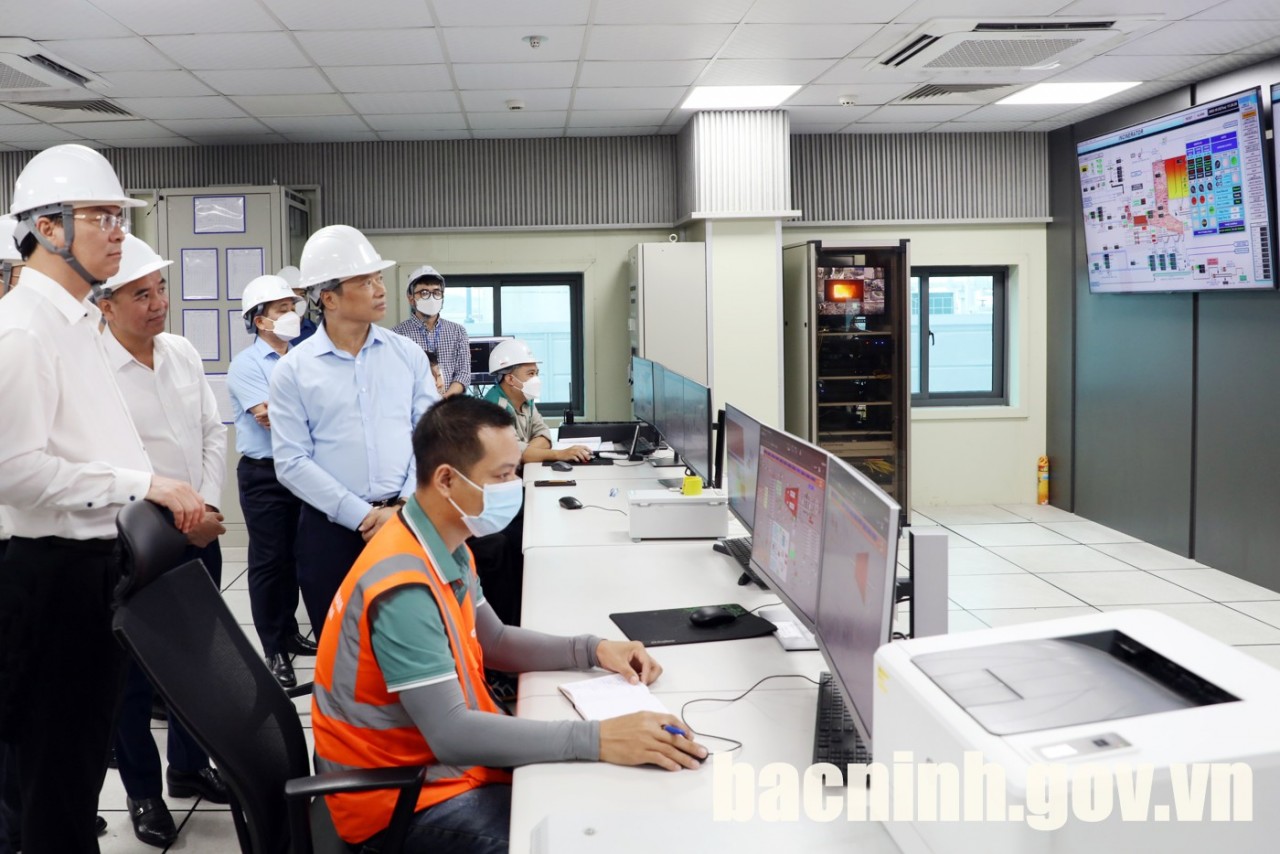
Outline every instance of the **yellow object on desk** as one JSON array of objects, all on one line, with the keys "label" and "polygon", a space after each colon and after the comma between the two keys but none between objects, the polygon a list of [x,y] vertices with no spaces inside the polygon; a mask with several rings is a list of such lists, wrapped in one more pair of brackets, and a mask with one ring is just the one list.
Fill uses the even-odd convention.
[{"label": "yellow object on desk", "polygon": [[682,494],[686,496],[693,496],[700,495],[703,490],[703,482],[701,477],[697,475],[685,475],[683,479]]}]

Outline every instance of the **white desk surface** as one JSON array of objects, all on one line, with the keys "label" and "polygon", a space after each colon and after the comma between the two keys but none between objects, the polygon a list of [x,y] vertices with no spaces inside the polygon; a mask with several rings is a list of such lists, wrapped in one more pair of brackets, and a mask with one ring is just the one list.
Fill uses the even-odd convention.
[{"label": "white desk surface", "polygon": [[536,480],[575,479],[580,482],[598,480],[628,480],[633,479],[648,480],[680,476],[683,472],[682,467],[654,467],[646,461],[635,462],[620,460],[611,465],[586,465],[574,466],[572,472],[561,472],[553,470],[548,463],[533,463],[524,465],[523,478],[526,484]]},{"label": "white desk surface", "polygon": [[[602,826],[617,833],[616,814],[628,812],[636,833],[643,834],[649,851],[713,853],[726,849],[721,843],[732,843],[731,850],[780,854],[788,851],[897,853],[897,849],[880,823],[846,821],[816,822],[806,819],[802,809],[800,821],[779,823],[754,822],[749,825],[711,824],[713,795],[713,756],[698,769],[669,772],[653,767],[623,767],[605,764],[553,763],[528,766],[516,769],[511,820],[511,853],[529,852],[533,830],[547,815],[596,814],[603,819]],[[768,762],[785,762],[801,770],[811,764],[816,687],[756,692],[734,703],[698,703],[686,709],[685,721],[696,730],[728,736],[743,741],[743,747],[732,754],[734,762],[750,763],[757,773]],[[560,696],[520,698],[517,715],[543,721],[575,718],[571,705]],[[674,715],[687,700],[713,696],[728,699],[735,694],[706,691],[666,694],[661,698]],[[670,832],[664,835],[664,816],[692,819],[699,838],[688,837],[689,821],[672,821]],[[728,745],[705,736],[697,739],[711,751],[724,750]],[[619,844],[600,844],[597,851],[620,851]],[[762,790],[754,788],[757,801]],[[633,845],[628,850],[647,850]]]},{"label": "white desk surface", "polygon": [[[752,584],[737,586],[742,569],[732,557],[713,551],[710,541],[654,542],[636,545],[557,548],[547,547],[526,551],[522,614],[523,627],[559,634],[591,633],[610,639],[624,639],[622,633],[607,615],[616,612],[736,603],[749,610],[779,601],[775,595]],[[665,670],[652,689],[662,693],[703,690],[744,691],[765,675],[800,674],[816,679],[825,666],[816,651],[788,652],[771,636],[750,639],[657,647],[650,650]],[[577,672],[534,672],[520,675],[519,696],[555,695],[558,684],[586,677]],[[769,681],[757,691],[795,688],[797,679]]]}]

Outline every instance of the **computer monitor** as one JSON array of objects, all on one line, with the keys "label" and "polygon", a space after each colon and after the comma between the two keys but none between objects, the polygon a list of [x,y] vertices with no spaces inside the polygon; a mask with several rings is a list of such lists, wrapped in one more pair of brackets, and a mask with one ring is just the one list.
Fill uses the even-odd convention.
[{"label": "computer monitor", "polygon": [[684,421],[683,444],[677,446],[689,469],[709,485],[712,481],[711,394],[707,387],[683,376],[683,409]]},{"label": "computer monitor", "polygon": [[815,626],[819,587],[819,568],[822,555],[823,520],[829,455],[824,451],[786,433],[761,425],[751,565],[787,605],[797,619],[811,629]]},{"label": "computer monitor", "polygon": [[656,426],[662,437],[670,447],[680,453],[685,445],[684,434],[684,393],[683,378],[678,374],[655,362],[654,367],[654,383]]},{"label": "computer monitor", "polygon": [[506,340],[511,340],[507,337],[481,337],[469,339],[471,381],[471,385],[492,385],[496,383],[496,378],[489,371],[489,358],[492,350],[499,343]]},{"label": "computer monitor", "polygon": [[754,529],[756,489],[760,447],[760,423],[729,403],[725,407],[724,466],[724,487],[727,492],[729,509],[749,532]]},{"label": "computer monitor", "polygon": [[875,682],[873,657],[878,648],[890,640],[897,568],[899,505],[861,473],[842,460],[831,457],[828,469],[816,637],[818,645],[846,701],[845,705],[864,744],[871,745],[873,699]]},{"label": "computer monitor", "polygon": [[631,367],[633,412],[635,418],[650,424],[655,424],[654,372],[654,365],[650,360],[633,355]]}]

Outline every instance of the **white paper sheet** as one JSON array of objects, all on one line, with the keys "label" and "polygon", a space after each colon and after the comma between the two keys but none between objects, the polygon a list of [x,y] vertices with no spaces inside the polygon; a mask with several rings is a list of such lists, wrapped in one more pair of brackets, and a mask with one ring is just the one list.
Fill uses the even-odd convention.
[{"label": "white paper sheet", "polygon": [[656,696],[651,693],[647,685],[629,683],[620,673],[560,685],[559,689],[572,703],[580,715],[586,720],[603,720],[642,711],[665,713],[669,711]]},{"label": "white paper sheet", "polygon": [[221,420],[225,424],[231,424],[234,420],[234,412],[227,384],[227,374],[206,374],[206,378],[213,392],[216,399]]},{"label": "white paper sheet", "polygon": [[194,215],[194,234],[227,233],[242,233],[246,232],[245,211],[245,196],[198,196],[193,199]]},{"label": "white paper sheet", "polygon": [[238,310],[228,310],[229,348],[230,358],[234,358],[237,354],[253,344],[256,336],[246,330],[244,323],[242,312]]},{"label": "white paper sheet", "polygon": [[241,300],[246,284],[264,273],[264,253],[262,248],[228,248],[226,251],[227,269],[228,299]]},{"label": "white paper sheet", "polygon": [[220,313],[219,309],[184,309],[182,313],[183,323],[183,335],[195,346],[203,361],[220,361],[219,327]]},{"label": "white paper sheet", "polygon": [[213,300],[218,298],[218,250],[211,249],[181,249],[181,271],[182,281],[181,292],[183,300]]},{"label": "white paper sheet", "polygon": [[558,440],[554,445],[554,449],[559,450],[575,446],[582,446],[592,451],[596,451],[600,450],[602,443],[601,437],[574,437],[576,438]]}]

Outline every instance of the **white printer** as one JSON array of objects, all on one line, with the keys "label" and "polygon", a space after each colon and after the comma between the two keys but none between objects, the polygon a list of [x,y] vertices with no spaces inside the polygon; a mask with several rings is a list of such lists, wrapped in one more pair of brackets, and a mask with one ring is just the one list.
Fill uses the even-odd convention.
[{"label": "white printer", "polygon": [[[1136,770],[1117,787],[1106,786],[1112,803],[1072,801],[1062,819],[1042,822],[1039,830],[1026,820],[938,820],[917,810],[885,826],[905,854],[1108,854],[1143,850],[1165,854],[1274,851],[1280,838],[1280,672],[1161,613],[1132,610],[890,643],[876,652],[873,761],[891,767],[909,750],[913,762],[949,763],[962,770],[966,751],[980,751],[983,761],[1003,768],[1006,817],[1046,813],[1043,781],[1053,772],[1070,781],[1086,762],[1099,764],[1111,778],[1126,766]],[[1251,775],[1228,763],[1243,763],[1251,769],[1252,795],[1232,801],[1231,785]],[[1243,801],[1252,808],[1250,821],[1211,820],[1215,809],[1228,818]],[[1141,800],[1142,767],[1151,769],[1149,800]],[[1222,763],[1217,778],[1191,763]],[[1121,800],[1128,791],[1138,792],[1140,799]]]},{"label": "white printer", "polygon": [[728,520],[727,494],[721,490],[705,490],[696,495],[684,495],[680,492],[662,489],[646,489],[628,491],[629,534],[633,542],[648,539],[679,539],[722,538],[727,536]]}]

